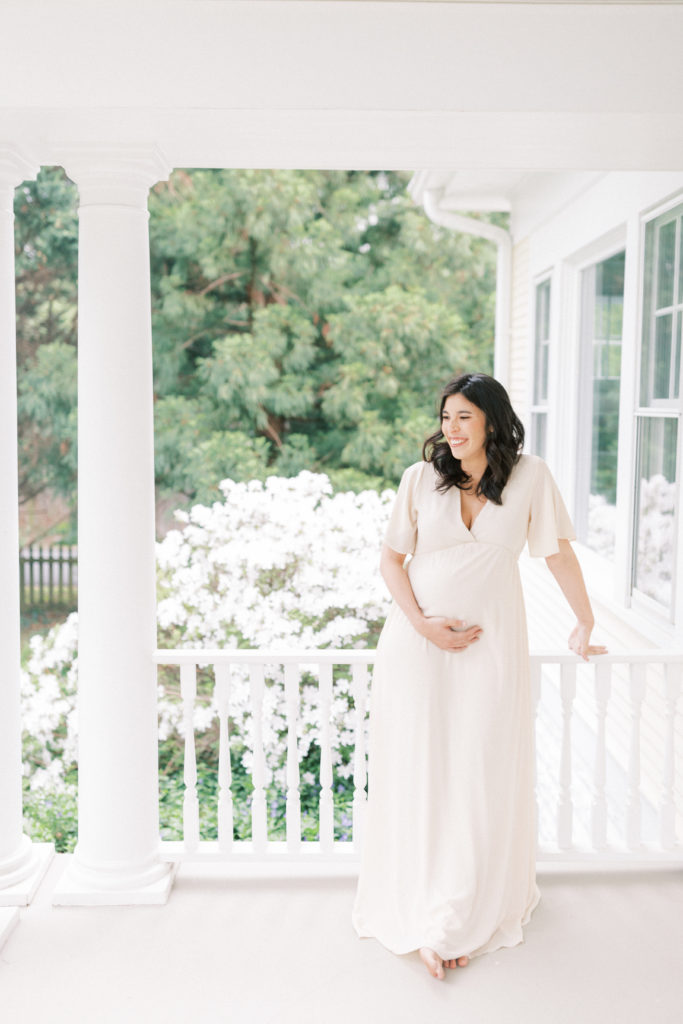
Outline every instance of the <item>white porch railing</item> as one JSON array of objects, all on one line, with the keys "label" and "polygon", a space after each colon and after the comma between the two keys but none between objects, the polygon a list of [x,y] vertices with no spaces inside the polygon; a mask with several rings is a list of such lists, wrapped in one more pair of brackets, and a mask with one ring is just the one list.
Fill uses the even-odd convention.
[{"label": "white porch railing", "polygon": [[[179,666],[185,737],[183,842],[162,842],[165,857],[187,860],[269,863],[287,861],[309,865],[354,865],[358,860],[366,800],[366,714],[374,650],[265,651],[261,650],[158,650],[154,658],[159,666]],[[681,691],[683,652],[649,651],[603,655],[586,664],[571,653],[539,652],[531,654],[532,690],[536,720],[536,795],[540,861],[644,864],[683,861],[683,816],[677,806],[677,746],[683,764],[683,733],[677,733],[676,710]],[[353,841],[334,840],[333,763],[330,723],[334,666],[350,667],[355,711],[353,786]],[[197,693],[197,668],[208,666],[213,670],[219,733],[217,809],[218,841],[201,840],[193,718]],[[283,666],[287,735],[286,772],[286,841],[269,840],[266,793],[266,754],[263,740],[265,667]],[[231,672],[238,666],[248,666],[253,756],[250,840],[233,840],[233,800],[229,742],[231,703]],[[319,692],[320,795],[318,841],[301,840],[300,766],[297,734],[300,680],[303,671],[316,673]]]}]

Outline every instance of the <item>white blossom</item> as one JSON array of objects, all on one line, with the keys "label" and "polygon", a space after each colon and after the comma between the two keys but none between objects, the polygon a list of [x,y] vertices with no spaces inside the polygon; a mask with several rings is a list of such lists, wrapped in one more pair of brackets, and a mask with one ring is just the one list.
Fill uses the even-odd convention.
[{"label": "white blossom", "polygon": [[[638,589],[666,606],[671,598],[672,572],[674,545],[674,520],[675,484],[670,482],[661,474],[655,474],[648,479],[642,477],[640,481],[637,531],[637,547],[636,574]],[[614,552],[617,512],[616,506],[607,503],[603,495],[589,495],[587,544],[603,557],[614,558]]]},{"label": "white blossom", "polygon": [[[269,477],[266,481],[221,482],[223,501],[175,513],[177,525],[157,546],[159,647],[186,648],[349,648],[373,646],[390,600],[377,568],[382,540],[395,492],[334,493],[326,475],[304,471],[294,478]],[[45,637],[32,637],[29,662],[22,677],[23,725],[42,754],[31,784],[37,788],[53,785],[76,758],[77,615],[73,614]],[[268,779],[285,786],[286,714],[282,666],[266,666],[262,730]],[[254,765],[251,694],[248,669],[237,667],[231,671],[230,738],[248,771]],[[330,724],[334,763],[341,777],[351,777],[354,766],[343,761],[338,745],[353,746],[355,719],[348,668],[342,668],[335,680]],[[302,672],[298,728],[299,753],[303,758],[321,734],[319,689],[314,673]],[[176,685],[159,687],[159,739],[184,733],[184,718]],[[198,734],[217,725],[217,708],[213,686],[205,683],[194,709],[193,726]]]}]

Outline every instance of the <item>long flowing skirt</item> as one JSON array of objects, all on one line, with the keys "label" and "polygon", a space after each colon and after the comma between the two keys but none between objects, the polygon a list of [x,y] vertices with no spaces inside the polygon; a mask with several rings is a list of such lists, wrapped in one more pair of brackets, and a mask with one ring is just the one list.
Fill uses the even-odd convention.
[{"label": "long flowing skirt", "polygon": [[517,563],[510,550],[496,545],[475,543],[415,556],[408,569],[416,599],[426,614],[454,616],[482,626],[482,638],[460,654],[442,651],[415,631],[401,610],[393,604],[379,642],[371,690],[367,806],[360,875],[351,918],[359,937],[374,937],[397,955],[428,945],[445,959],[467,955],[471,957],[523,941],[522,931],[540,897],[535,875],[536,831],[534,792],[534,740],[525,613]]}]

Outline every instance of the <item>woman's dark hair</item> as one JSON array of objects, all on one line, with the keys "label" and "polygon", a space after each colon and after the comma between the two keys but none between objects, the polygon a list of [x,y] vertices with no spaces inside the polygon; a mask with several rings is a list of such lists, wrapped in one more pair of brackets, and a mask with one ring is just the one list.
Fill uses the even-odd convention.
[{"label": "woman's dark hair", "polygon": [[[440,400],[439,417],[441,423],[446,399],[458,393],[485,413],[487,437],[485,448],[488,465],[478,484],[476,492],[497,504],[502,504],[502,493],[514,465],[518,462],[524,441],[524,427],[512,408],[509,397],[504,387],[492,377],[481,373],[467,373],[452,379],[443,389]],[[441,479],[436,489],[445,493],[452,485],[465,490],[472,478],[462,469],[460,460],[455,458],[441,428],[425,440],[423,448],[423,459],[432,463]]]}]

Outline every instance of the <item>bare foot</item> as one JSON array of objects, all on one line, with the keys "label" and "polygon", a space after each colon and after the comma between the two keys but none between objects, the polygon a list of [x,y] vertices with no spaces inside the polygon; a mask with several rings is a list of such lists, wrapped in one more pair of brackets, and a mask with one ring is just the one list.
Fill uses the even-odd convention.
[{"label": "bare foot", "polygon": [[460,956],[462,957],[445,960],[443,961],[444,967],[453,968],[457,966],[464,967],[469,963],[469,958],[466,956]]},{"label": "bare foot", "polygon": [[426,966],[430,974],[437,979],[444,979],[443,961],[434,950],[428,947],[421,947],[419,953],[422,960]]},{"label": "bare foot", "polygon": [[433,977],[440,980],[445,977],[443,967],[452,968],[458,966],[465,967],[469,961],[468,956],[444,960],[432,949],[428,947],[421,947],[419,953],[422,960]]}]

